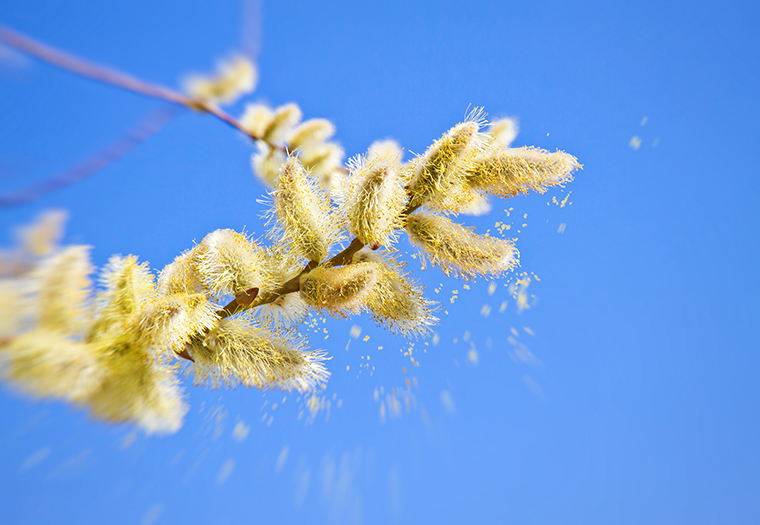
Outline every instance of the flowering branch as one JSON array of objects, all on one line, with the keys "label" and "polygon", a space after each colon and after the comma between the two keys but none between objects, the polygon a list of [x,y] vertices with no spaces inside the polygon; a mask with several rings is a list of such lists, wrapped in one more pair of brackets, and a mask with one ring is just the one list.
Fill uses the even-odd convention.
[{"label": "flowering branch", "polygon": [[[228,229],[216,230],[167,265],[156,279],[149,266],[133,256],[114,256],[100,273],[101,291],[93,289],[88,246],[57,247],[59,215],[24,230],[22,255],[29,268],[0,283],[0,306],[19,305],[0,314],[5,326],[17,327],[0,335],[0,358],[9,365],[0,369],[0,376],[37,396],[62,399],[89,408],[94,416],[111,421],[133,421],[150,432],[175,432],[181,425],[186,410],[172,358],[191,360],[195,385],[271,388],[309,392],[324,385],[329,376],[324,352],[307,350],[296,332],[308,309],[343,318],[365,312],[391,332],[407,336],[425,335],[436,321],[433,304],[390,252],[375,252],[382,246],[392,249],[403,229],[424,261],[462,279],[501,276],[520,264],[515,240],[478,234],[448,217],[464,213],[480,213],[488,208],[487,196],[510,197],[565,184],[580,166],[573,155],[534,148],[510,148],[518,129],[511,118],[488,123],[477,108],[416,158],[403,162],[401,148],[394,141],[379,141],[343,166],[344,149],[330,141],[336,127],[324,118],[301,122],[302,112],[293,102],[274,109],[250,103],[239,121],[216,107],[254,89],[256,71],[248,59],[238,57],[213,78],[196,77],[187,84],[188,96],[70,56],[0,26],[0,40],[65,70],[183,107],[210,113],[255,140],[260,151],[252,156],[253,171],[271,186],[269,246],[261,246],[245,234]],[[336,255],[329,256],[338,242],[348,237],[354,239]],[[216,305],[230,297],[235,298],[221,309]]]}]

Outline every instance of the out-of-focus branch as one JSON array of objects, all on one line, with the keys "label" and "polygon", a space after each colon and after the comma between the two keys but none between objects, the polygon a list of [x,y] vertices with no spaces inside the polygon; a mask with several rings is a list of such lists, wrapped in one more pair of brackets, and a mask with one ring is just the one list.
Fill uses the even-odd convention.
[{"label": "out-of-focus branch", "polygon": [[[149,97],[158,99],[199,111],[208,113],[220,120],[242,132],[253,140],[262,140],[262,138],[251,133],[242,126],[236,119],[219,108],[208,102],[196,100],[184,94],[159,85],[152,84],[114,69],[84,60],[51,47],[7,27],[0,25],[0,41],[20,51],[61,69],[107,84]],[[268,144],[271,148],[287,152],[286,147],[273,144]]]},{"label": "out-of-focus branch", "polygon": [[30,185],[20,190],[0,195],[0,206],[7,207],[20,205],[35,201],[46,195],[82,180],[105,168],[123,157],[142,142],[148,139],[160,130],[181,112],[182,108],[175,106],[166,106],[151,112],[136,125],[127,131],[123,136],[103,150],[73,167],[54,176]]}]

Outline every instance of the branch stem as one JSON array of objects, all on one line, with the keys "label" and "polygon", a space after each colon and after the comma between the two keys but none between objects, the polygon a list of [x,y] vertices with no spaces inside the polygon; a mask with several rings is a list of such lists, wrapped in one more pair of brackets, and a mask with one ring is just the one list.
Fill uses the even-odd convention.
[{"label": "branch stem", "polygon": [[[196,100],[184,94],[166,87],[150,83],[109,67],[87,61],[42,43],[14,30],[0,24],[0,41],[24,53],[58,68],[93,80],[152,98],[165,101],[191,109],[208,113],[232,127],[242,132],[254,141],[263,139],[244,128],[239,121],[218,107],[208,102]],[[275,145],[265,141],[270,147],[288,153],[286,146]]]}]

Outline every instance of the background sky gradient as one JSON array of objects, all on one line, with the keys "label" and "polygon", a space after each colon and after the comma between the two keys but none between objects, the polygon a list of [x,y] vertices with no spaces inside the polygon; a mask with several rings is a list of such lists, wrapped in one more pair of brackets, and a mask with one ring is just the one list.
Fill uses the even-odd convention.
[{"label": "background sky gradient", "polygon": [[[0,391],[0,523],[484,523],[683,524],[760,522],[760,429],[758,257],[760,186],[758,163],[760,12],[755,2],[398,2],[271,2],[263,4],[259,87],[251,98],[275,105],[296,101],[306,116],[332,119],[348,155],[360,154],[375,139],[393,137],[409,152],[420,152],[464,116],[468,106],[483,106],[492,117],[518,116],[522,130],[516,143],[576,154],[584,168],[566,189],[496,202],[490,216],[464,219],[482,232],[505,221],[521,252],[521,271],[536,276],[528,286],[531,308],[519,312],[504,278],[491,295],[484,279],[467,288],[435,269],[422,272],[414,259],[409,266],[443,308],[437,343],[416,341],[410,362],[407,342],[387,335],[364,316],[340,322],[329,320],[309,340],[330,353],[332,376],[323,397],[331,405],[309,422],[299,396],[250,390],[216,391],[188,388],[191,407],[184,429],[172,437],[146,437],[125,426],[105,426],[62,404],[33,402],[4,387]],[[95,263],[102,266],[111,254],[136,254],[159,269],[212,230],[227,227],[262,234],[262,188],[248,168],[252,144],[213,118],[186,112],[122,160],[87,180],[29,205],[0,211],[0,240],[12,243],[12,226],[29,221],[44,208],[66,208],[70,213],[66,242],[92,245]],[[187,72],[212,70],[214,60],[239,47],[245,11],[240,1],[125,2],[5,0],[0,4],[1,22],[66,51],[174,87]],[[159,103],[6,54],[0,67],[0,190],[7,191],[55,173],[100,150]],[[399,418],[386,407],[392,388],[401,406]]]}]

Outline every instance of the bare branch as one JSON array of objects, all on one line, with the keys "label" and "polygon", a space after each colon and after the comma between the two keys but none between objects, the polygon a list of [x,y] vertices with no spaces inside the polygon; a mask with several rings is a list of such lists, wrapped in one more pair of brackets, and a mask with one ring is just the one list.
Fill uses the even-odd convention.
[{"label": "bare branch", "polygon": [[179,114],[181,108],[174,106],[165,106],[151,112],[136,125],[127,131],[123,136],[95,155],[86,159],[75,166],[54,176],[32,184],[20,190],[0,195],[0,206],[7,207],[22,205],[39,199],[46,195],[82,180],[105,168],[123,157],[141,143],[154,135]]},{"label": "bare branch", "polygon": [[[58,50],[0,24],[0,41],[20,51],[61,69],[107,84],[149,97],[158,99],[199,111],[208,113],[220,120],[242,132],[253,140],[264,140],[249,132],[233,117],[211,103],[196,100],[181,93],[159,85],[152,84],[114,69],[87,61]],[[287,152],[287,147],[267,143],[271,148]]]}]

